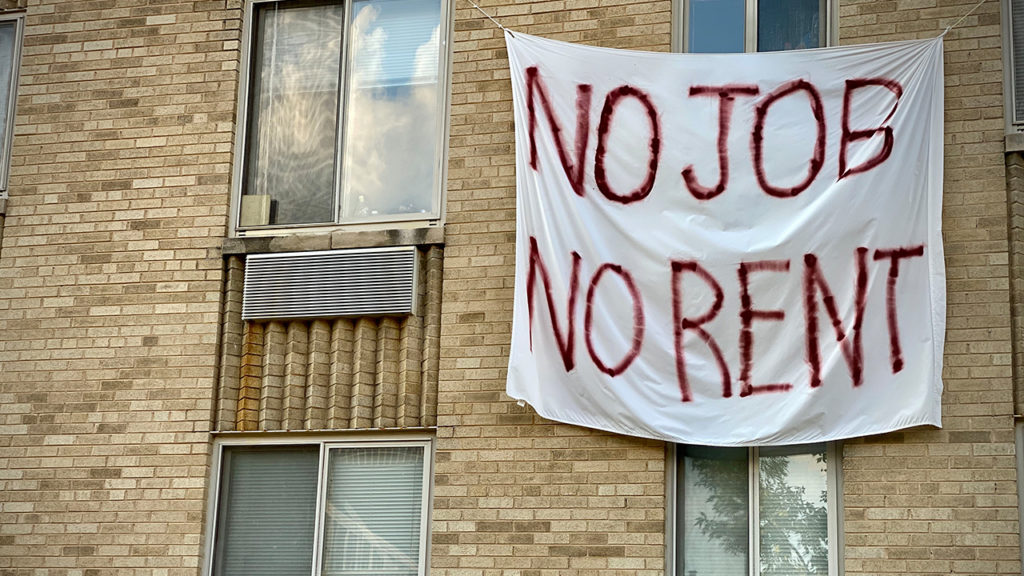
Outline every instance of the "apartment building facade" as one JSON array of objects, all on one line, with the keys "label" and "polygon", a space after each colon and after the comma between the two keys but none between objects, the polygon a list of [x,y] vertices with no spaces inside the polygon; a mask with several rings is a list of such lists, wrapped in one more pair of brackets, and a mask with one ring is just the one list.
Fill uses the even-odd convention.
[{"label": "apartment building facade", "polygon": [[[729,453],[607,433],[548,421],[504,394],[511,332],[515,228],[515,161],[511,87],[502,31],[467,0],[244,1],[240,0],[10,0],[0,3],[0,65],[3,123],[0,211],[0,575],[390,574],[482,576],[713,574],[1020,574],[1017,415],[1024,413],[1020,382],[1024,361],[1024,141],[1015,128],[1024,118],[1024,82],[1015,76],[1016,29],[1024,31],[1024,4],[1007,0],[847,0],[702,2],[698,0],[487,0],[479,6],[508,29],[570,42],[649,51],[755,51],[934,37],[968,13],[945,37],[945,154],[943,226],[948,298],[942,429],[923,427],[801,449],[766,447]],[[773,492],[757,477],[779,467],[805,470],[808,477]],[[798,517],[775,544],[756,536],[776,513]],[[732,514],[706,508],[704,521],[687,515],[710,496],[734,503]],[[823,499],[793,496],[814,489]],[[797,550],[771,556],[780,544]]]}]

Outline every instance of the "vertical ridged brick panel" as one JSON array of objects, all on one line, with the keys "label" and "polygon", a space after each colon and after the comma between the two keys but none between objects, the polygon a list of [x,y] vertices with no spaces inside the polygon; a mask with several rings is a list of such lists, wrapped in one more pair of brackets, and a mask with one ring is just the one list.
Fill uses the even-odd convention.
[{"label": "vertical ridged brick panel", "polygon": [[227,257],[224,308],[221,324],[224,329],[216,427],[222,431],[393,429],[434,426],[436,422],[440,308],[443,249],[429,246],[419,252],[418,310],[411,316],[299,320],[295,321],[243,322],[240,316],[240,297],[244,275],[244,259],[236,256]]},{"label": "vertical ridged brick panel", "polygon": [[1014,380],[1014,412],[1019,415],[1024,413],[1024,153],[1015,152],[1006,154],[1006,181],[1008,204],[1011,278],[1010,287],[1012,314],[1013,368]]}]

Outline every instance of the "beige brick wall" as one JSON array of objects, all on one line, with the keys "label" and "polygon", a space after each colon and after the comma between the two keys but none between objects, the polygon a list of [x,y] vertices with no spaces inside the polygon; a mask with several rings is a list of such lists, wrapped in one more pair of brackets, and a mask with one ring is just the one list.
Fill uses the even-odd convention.
[{"label": "beige brick wall", "polygon": [[31,0],[28,7],[0,276],[0,573],[7,575],[195,575],[199,558],[214,383],[222,265],[217,248],[225,233],[240,18],[237,1],[180,2]]},{"label": "beige brick wall", "polygon": [[[199,564],[217,373],[224,265],[218,249],[225,237],[241,16],[241,0],[193,2],[31,0],[28,12],[8,206],[0,244],[0,575],[196,575]],[[455,19],[433,523],[432,574],[444,576],[661,574],[664,568],[665,444],[551,423],[514,404],[503,394],[511,321],[514,231],[513,133],[507,63],[501,33],[463,0],[457,0]],[[949,295],[944,430],[918,429],[845,443],[845,565],[847,574],[1007,574],[1020,572],[1013,444],[1009,259],[998,3],[990,0],[946,38],[946,187],[944,219]],[[574,42],[665,51],[670,47],[671,0],[562,0],[523,2],[491,0],[481,6],[515,30]],[[973,0],[841,1],[842,43],[932,36],[971,8]]]},{"label": "beige brick wall", "polygon": [[[434,547],[434,572],[476,575],[498,568],[550,573],[631,573],[663,569],[661,521],[665,507],[660,469],[665,456],[663,446],[549,423],[510,403],[503,393],[510,323],[514,210],[510,97],[501,39],[492,25],[468,8],[457,13],[449,183],[449,220],[442,334],[442,360]],[[999,574],[1020,573],[1014,459],[1006,189],[1003,166],[1002,75],[998,2],[983,5],[946,38],[946,186],[944,220],[949,298],[943,430],[918,429],[845,443],[845,568],[848,574]],[[595,3],[484,4],[486,9],[514,29],[560,39],[609,46],[667,50],[669,3]],[[934,36],[971,8],[975,2],[922,1],[841,1],[839,35],[843,44]],[[547,475],[552,468],[562,473],[545,494],[625,494],[623,499],[534,498],[522,491],[533,483],[552,484]],[[619,441],[626,451],[572,449],[583,442]],[[618,515],[625,512],[646,516],[647,534]],[[634,471],[624,485],[604,473],[622,466]],[[603,541],[601,550],[588,554],[581,543],[588,538]],[[604,539],[635,542],[615,549],[603,546]],[[577,523],[535,523],[554,516]]]},{"label": "beige brick wall", "polygon": [[[503,38],[499,30],[465,2],[456,2],[444,290],[432,563],[434,575],[475,576],[503,573],[585,575],[662,574],[664,569],[665,444],[548,422],[510,401],[503,391],[510,333],[514,258],[514,159],[510,84]],[[614,47],[668,51],[670,44],[670,1],[575,0],[525,3],[494,1],[479,4],[513,30],[562,40]]]},{"label": "beige brick wall", "polygon": [[[846,444],[844,466],[846,574],[1020,574],[1013,424],[1006,185],[1003,152],[1004,133],[999,2],[991,1],[981,6],[945,38],[945,186],[943,220],[947,273],[948,302],[942,430],[916,429]],[[975,0],[842,1],[840,12],[840,36],[842,44],[933,37],[970,10]]]}]

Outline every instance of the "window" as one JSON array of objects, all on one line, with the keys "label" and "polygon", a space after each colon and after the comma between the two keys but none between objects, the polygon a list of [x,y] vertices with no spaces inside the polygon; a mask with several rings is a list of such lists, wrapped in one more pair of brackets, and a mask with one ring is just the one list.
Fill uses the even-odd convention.
[{"label": "window", "polygon": [[831,443],[786,447],[730,448],[695,446],[677,446],[673,470],[675,552],[670,560],[676,576],[801,575],[837,575],[838,496],[837,450]]},{"label": "window", "polygon": [[373,575],[413,576],[425,574],[430,456],[430,441],[291,444],[221,445],[219,479],[209,573],[215,576],[356,576]]},{"label": "window", "polygon": [[239,139],[235,179],[239,200],[235,218],[237,230],[381,222],[437,220],[440,210],[444,117],[447,18],[442,0],[352,0],[320,2],[294,1],[249,3],[246,62],[248,81],[240,101]]},{"label": "window", "polygon": [[1006,112],[1008,131],[1016,131],[1024,129],[1024,1],[1018,0],[1005,0],[1004,7],[1004,46],[1006,98]]},{"label": "window", "polygon": [[17,72],[20,55],[23,19],[22,14],[0,14],[0,198],[6,198],[10,157],[10,145],[13,134],[13,123],[17,84]]},{"label": "window", "polygon": [[711,53],[760,52],[821,47],[828,45],[831,4],[826,0],[679,0],[682,17],[682,48],[684,52]]}]

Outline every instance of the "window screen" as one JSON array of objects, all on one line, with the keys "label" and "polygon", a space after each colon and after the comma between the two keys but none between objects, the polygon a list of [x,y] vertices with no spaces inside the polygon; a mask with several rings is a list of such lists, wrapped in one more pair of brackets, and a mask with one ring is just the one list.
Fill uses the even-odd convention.
[{"label": "window screen", "polygon": [[824,46],[823,32],[825,28],[823,20],[825,13],[823,0],[758,0],[757,9],[758,13],[757,26],[757,52],[815,48]]},{"label": "window screen", "polygon": [[828,575],[828,558],[827,475],[824,446],[814,447],[760,448],[758,458],[759,498],[758,514],[759,528],[759,561],[762,575],[815,574]]}]

